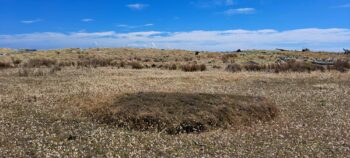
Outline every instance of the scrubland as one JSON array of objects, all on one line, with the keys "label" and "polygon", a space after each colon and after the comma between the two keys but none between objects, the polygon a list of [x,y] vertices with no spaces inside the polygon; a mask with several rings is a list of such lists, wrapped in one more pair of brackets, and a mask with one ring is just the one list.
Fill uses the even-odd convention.
[{"label": "scrubland", "polygon": [[[118,49],[71,49],[42,51],[21,54],[9,51],[7,56],[0,56],[0,154],[5,157],[347,157],[350,152],[350,89],[349,56],[331,53],[297,52],[252,51],[230,54],[210,52],[196,54],[190,51],[122,48]],[[337,64],[330,66],[318,66],[306,61],[293,60],[283,63],[274,63],[282,56],[298,56],[321,59],[332,58]]]}]

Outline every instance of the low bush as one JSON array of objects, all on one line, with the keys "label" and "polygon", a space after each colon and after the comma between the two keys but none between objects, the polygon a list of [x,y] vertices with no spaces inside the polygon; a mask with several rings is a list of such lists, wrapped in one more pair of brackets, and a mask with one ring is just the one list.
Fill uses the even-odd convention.
[{"label": "low bush", "polygon": [[207,70],[206,65],[204,64],[199,64],[201,65],[197,64],[186,64],[188,65],[183,65],[181,66],[181,70],[187,72],[203,71]]},{"label": "low bush", "polygon": [[32,59],[28,60],[28,62],[23,65],[26,67],[32,68],[37,67],[41,67],[43,66],[50,67],[57,64],[57,61],[53,59],[41,59],[37,58],[39,59]]},{"label": "low bush", "polygon": [[88,58],[82,57],[84,58],[80,58],[80,59],[77,63],[78,66],[85,67],[104,67],[111,66],[112,59],[100,58],[90,57],[92,58]]},{"label": "low bush", "polygon": [[129,64],[132,68],[133,69],[143,69],[144,67],[144,65],[143,65],[138,62],[130,62]]},{"label": "low bush", "polygon": [[36,77],[43,76],[47,74],[47,71],[44,70],[40,68],[20,68],[18,71],[18,76],[23,77],[27,77],[32,76]]},{"label": "low bush", "polygon": [[179,67],[175,64],[164,64],[166,65],[161,65],[161,67],[159,68],[170,70],[177,70],[178,68]]},{"label": "low bush", "polygon": [[12,66],[10,63],[6,62],[1,62],[0,60],[0,69],[11,68]]},{"label": "low bush", "polygon": [[227,66],[225,70],[231,72],[240,72],[242,69],[241,65],[237,64],[231,64]]},{"label": "low bush", "polygon": [[235,58],[239,56],[236,54],[226,54],[222,56],[221,59],[223,62],[224,63],[235,63]]},{"label": "low bush", "polygon": [[337,60],[334,65],[333,68],[334,69],[341,72],[346,72],[349,68],[350,70],[350,64],[348,60]]},{"label": "low bush", "polygon": [[[326,71],[326,67],[319,65],[314,64],[305,62],[301,62],[291,61],[289,62],[276,64],[278,63],[266,64],[244,64],[246,65],[231,64],[227,66],[226,71],[232,72],[236,72],[240,71],[244,69],[246,71],[257,71],[276,72],[276,73],[283,72],[306,72],[319,71],[323,72]],[[344,63],[339,63],[339,69],[346,67]],[[329,70],[334,68],[327,67]]]}]

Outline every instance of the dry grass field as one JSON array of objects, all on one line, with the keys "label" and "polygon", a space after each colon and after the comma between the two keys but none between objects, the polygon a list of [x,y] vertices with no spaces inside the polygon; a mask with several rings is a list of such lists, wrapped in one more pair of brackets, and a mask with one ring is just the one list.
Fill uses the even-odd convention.
[{"label": "dry grass field", "polygon": [[[349,65],[342,63],[335,66],[314,69],[309,63],[301,66],[292,62],[280,72],[267,70],[249,71],[246,62],[254,62],[258,64],[272,64],[281,56],[301,56],[310,58],[342,60],[347,62],[350,57],[342,54],[303,52],[250,51],[235,54],[213,53],[201,53],[197,55],[193,52],[173,50],[141,49],[122,48],[118,49],[90,49],[86,50],[72,49],[41,51],[30,53],[17,53],[9,51],[8,55],[0,57],[0,157],[350,157],[350,78]],[[227,65],[238,64],[242,70],[232,72]]]}]

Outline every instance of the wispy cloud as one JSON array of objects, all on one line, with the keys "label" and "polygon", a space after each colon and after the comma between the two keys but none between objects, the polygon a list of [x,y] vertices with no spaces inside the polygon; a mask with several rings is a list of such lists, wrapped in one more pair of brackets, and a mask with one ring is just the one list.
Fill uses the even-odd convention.
[{"label": "wispy cloud", "polygon": [[256,12],[256,9],[254,8],[240,8],[236,9],[229,9],[223,12],[223,14],[229,15],[240,14],[252,14]]},{"label": "wispy cloud", "polygon": [[80,20],[83,22],[93,22],[95,20],[90,18],[89,18],[85,18]]},{"label": "wispy cloud", "polygon": [[326,29],[309,28],[283,31],[271,30],[233,30],[211,31],[168,32],[149,31],[145,32],[140,32],[118,33],[113,31],[105,32],[84,32],[66,33],[50,32],[23,34],[5,35],[0,35],[0,47],[4,47],[19,48],[26,47],[42,49],[47,49],[73,47],[89,48],[90,47],[138,47],[140,48],[157,46],[158,48],[175,49],[200,50],[217,51],[221,51],[241,49],[272,49],[279,48],[292,49],[309,48],[315,50],[321,50],[340,51],[344,48],[350,48],[350,29],[342,29],[334,28]]},{"label": "wispy cloud", "polygon": [[350,3],[345,4],[339,5],[332,7],[335,8],[350,8]]},{"label": "wispy cloud", "polygon": [[235,4],[233,0],[199,0],[195,1],[189,2],[196,7],[201,8],[209,8],[221,6],[231,6]]},{"label": "wispy cloud", "polygon": [[130,4],[126,5],[127,7],[133,10],[142,10],[148,7],[149,5],[148,4],[136,3],[134,4]]},{"label": "wispy cloud", "polygon": [[148,27],[146,26],[154,26],[154,24],[150,23],[146,24],[142,26]]},{"label": "wispy cloud", "polygon": [[146,23],[148,24],[138,25],[133,25],[121,24],[117,25],[117,27],[130,29],[134,29],[144,27],[150,27],[155,25],[151,23]]},{"label": "wispy cloud", "polygon": [[24,20],[20,21],[21,23],[26,24],[30,24],[37,23],[43,21],[42,19],[35,19],[33,20]]}]

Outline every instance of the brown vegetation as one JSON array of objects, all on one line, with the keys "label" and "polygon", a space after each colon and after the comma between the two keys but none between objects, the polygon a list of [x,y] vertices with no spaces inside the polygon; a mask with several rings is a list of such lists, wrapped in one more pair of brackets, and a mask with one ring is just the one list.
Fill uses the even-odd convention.
[{"label": "brown vegetation", "polygon": [[24,66],[27,67],[33,68],[34,67],[40,67],[44,66],[49,67],[55,65],[57,62],[57,60],[53,59],[37,58],[33,59],[30,59],[27,63],[26,62]]},{"label": "brown vegetation", "polygon": [[242,70],[241,65],[237,64],[231,64],[226,67],[226,71],[233,72],[240,72]]},{"label": "brown vegetation", "polygon": [[[196,57],[193,52],[178,50],[134,49],[130,48],[110,49],[101,48],[84,50],[68,49],[50,51],[39,51],[24,54],[12,53],[0,57],[0,63],[7,63],[7,68],[0,71],[0,152],[2,157],[258,157],[348,157],[350,141],[349,102],[348,92],[350,88],[348,65],[345,61],[350,59],[348,55],[340,54],[293,51],[276,52],[272,51],[253,51],[248,50],[234,58],[235,63],[222,63],[222,53],[201,53]],[[171,71],[176,64],[178,70],[182,69],[182,65],[204,64],[209,70],[199,73],[189,73],[181,71]],[[27,62],[32,59],[45,59],[56,60],[56,64],[32,64],[36,67],[25,67]],[[322,72],[321,68],[311,62],[314,58],[320,61],[339,60],[335,65],[321,66],[329,70]],[[280,56],[295,57],[299,60],[286,63],[278,60]],[[146,68],[139,70],[133,69],[129,62],[137,62]],[[79,61],[85,62],[86,67],[77,66]],[[310,62],[302,62],[304,56]],[[276,118],[276,108],[269,109],[275,105],[278,109]],[[277,70],[283,73],[268,73]],[[16,64],[13,59],[23,61]],[[281,64],[274,64],[277,60]],[[250,64],[255,66],[244,66]]]},{"label": "brown vegetation", "polygon": [[0,60],[0,69],[3,69],[12,67],[10,63],[6,62],[1,62]]},{"label": "brown vegetation", "polygon": [[138,62],[130,62],[129,64],[132,68],[133,69],[142,69],[145,67],[143,65]]},{"label": "brown vegetation", "polygon": [[90,114],[100,122],[115,125],[129,129],[142,131],[149,130],[165,131],[170,134],[188,133],[197,132],[195,133],[206,131],[214,128],[232,126],[249,125],[259,120],[264,121],[268,121],[276,117],[278,112],[277,107],[269,102],[266,98],[228,95],[226,95],[173,93],[145,93],[129,94],[123,95],[117,98],[112,105],[106,106],[101,109],[94,109]]},{"label": "brown vegetation", "polygon": [[183,65],[181,66],[181,70],[187,72],[203,71],[207,70],[206,65],[204,64],[199,64],[201,65],[197,64],[186,64],[188,65]]},{"label": "brown vegetation", "polygon": [[223,62],[224,63],[235,63],[235,58],[239,57],[238,56],[237,54],[224,54],[221,58],[221,59]]}]

